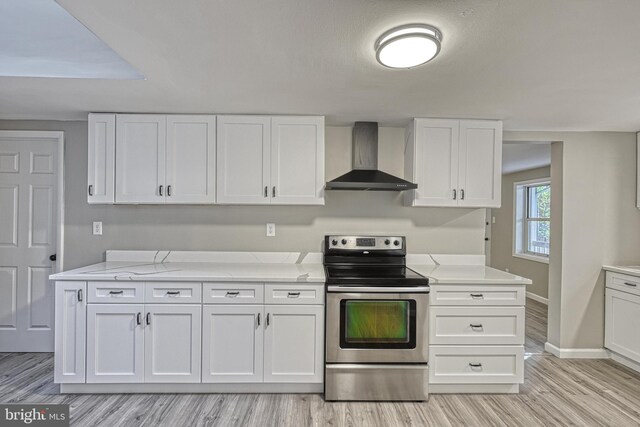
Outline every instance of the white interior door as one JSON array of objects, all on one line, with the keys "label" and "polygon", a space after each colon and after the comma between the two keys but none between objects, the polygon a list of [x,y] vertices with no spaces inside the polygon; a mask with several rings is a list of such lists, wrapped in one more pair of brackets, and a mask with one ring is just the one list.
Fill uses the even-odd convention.
[{"label": "white interior door", "polygon": [[202,383],[260,383],[263,379],[263,329],[262,325],[264,321],[262,305],[239,305],[203,305],[203,341],[202,364],[203,368]]},{"label": "white interior door", "polygon": [[272,117],[271,126],[271,204],[324,204],[324,117],[292,117]]},{"label": "white interior door", "polygon": [[271,118],[260,116],[217,116],[217,204],[269,204],[271,199],[271,192],[269,188],[270,150],[270,128]]},{"label": "white interior door", "polygon": [[51,352],[54,348],[54,287],[47,277],[55,271],[56,264],[48,258],[56,253],[57,243],[58,187],[59,150],[62,142],[61,134],[55,137],[35,132],[0,132],[0,352]]},{"label": "white interior door", "polygon": [[416,121],[415,136],[415,157],[414,161],[415,179],[418,186],[414,203],[418,206],[458,206],[458,154],[459,120],[435,119],[420,119]]},{"label": "white interior door", "polygon": [[501,203],[502,139],[502,123],[497,121],[469,120],[461,120],[460,125],[459,185],[460,189],[459,206],[470,207],[500,207]]},{"label": "white interior door", "polygon": [[160,304],[152,305],[148,303],[145,307],[145,382],[170,383],[176,382],[185,383],[200,383],[201,353],[201,304]]},{"label": "white interior door", "polygon": [[265,320],[264,355],[264,383],[270,383],[292,382],[315,383],[323,382],[324,360],[324,306],[305,305],[265,305],[265,311],[267,316]]},{"label": "white interior door", "polygon": [[144,351],[143,304],[89,304],[87,310],[87,356],[86,379],[87,383],[144,383]]},{"label": "white interior door", "polygon": [[142,114],[124,115],[117,114],[116,121],[116,203],[164,203],[166,191],[165,184],[166,160],[166,115],[146,115]]},{"label": "white interior door", "polygon": [[215,116],[209,115],[168,115],[167,120],[167,131],[166,182],[167,188],[166,203],[173,203],[214,204],[215,197]]}]

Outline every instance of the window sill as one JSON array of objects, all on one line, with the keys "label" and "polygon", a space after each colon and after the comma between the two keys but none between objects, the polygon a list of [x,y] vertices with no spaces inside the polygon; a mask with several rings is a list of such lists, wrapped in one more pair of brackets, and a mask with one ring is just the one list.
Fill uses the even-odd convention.
[{"label": "window sill", "polygon": [[549,264],[549,257],[538,256],[529,254],[521,253],[513,253],[512,256],[515,257],[541,263]]}]

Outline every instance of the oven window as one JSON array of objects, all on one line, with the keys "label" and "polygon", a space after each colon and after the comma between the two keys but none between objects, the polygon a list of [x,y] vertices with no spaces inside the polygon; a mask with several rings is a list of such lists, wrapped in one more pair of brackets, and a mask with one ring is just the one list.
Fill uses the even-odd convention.
[{"label": "oven window", "polygon": [[341,300],[341,334],[340,339],[342,348],[415,348],[416,304],[414,300]]}]

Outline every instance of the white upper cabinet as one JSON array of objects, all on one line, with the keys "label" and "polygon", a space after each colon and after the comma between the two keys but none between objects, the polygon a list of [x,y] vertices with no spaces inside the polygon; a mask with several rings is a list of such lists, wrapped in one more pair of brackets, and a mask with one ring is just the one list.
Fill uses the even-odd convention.
[{"label": "white upper cabinet", "polygon": [[418,184],[418,189],[405,192],[406,201],[413,206],[500,207],[501,199],[502,127],[501,121],[441,119],[414,119],[407,131],[407,142],[405,154],[405,167],[407,178]]},{"label": "white upper cabinet", "polygon": [[114,203],[115,199],[115,181],[114,176],[115,166],[116,114],[89,114],[88,125],[88,176],[87,199],[88,203],[92,204],[97,203]]},{"label": "white upper cabinet", "polygon": [[165,185],[166,127],[166,115],[123,115],[117,114],[116,119],[116,203],[164,203],[166,190]]},{"label": "white upper cabinet", "polygon": [[324,117],[273,117],[271,124],[271,204],[324,204]]},{"label": "white upper cabinet", "polygon": [[123,204],[252,204],[324,205],[324,117],[176,115],[142,114],[89,114],[88,184],[88,203]]},{"label": "white upper cabinet", "polygon": [[262,116],[218,116],[217,121],[217,202],[223,204],[261,204],[270,202],[269,181],[270,143],[270,134],[271,118]]},{"label": "white upper cabinet", "polygon": [[459,185],[460,191],[459,206],[470,207],[501,207],[502,139],[502,123],[497,121],[466,120],[460,122],[459,167]]},{"label": "white upper cabinet", "polygon": [[218,116],[217,129],[217,204],[286,204],[291,205],[324,204],[324,117],[293,117],[283,116],[273,117],[251,116]]},{"label": "white upper cabinet", "polygon": [[202,115],[196,116],[171,115],[167,117],[166,170],[166,203],[180,203],[203,204],[215,202],[215,147],[216,127],[215,116]]}]

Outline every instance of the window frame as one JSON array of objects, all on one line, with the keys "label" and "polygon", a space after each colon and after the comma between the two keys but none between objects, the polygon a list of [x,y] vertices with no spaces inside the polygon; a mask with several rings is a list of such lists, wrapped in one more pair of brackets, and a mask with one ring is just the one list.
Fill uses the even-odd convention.
[{"label": "window frame", "polygon": [[528,225],[532,222],[548,221],[551,225],[551,216],[548,218],[529,218],[529,205],[530,201],[529,192],[529,188],[545,185],[551,185],[550,177],[514,182],[513,205],[513,228],[512,251],[512,256],[515,257],[543,263],[549,263],[549,255],[528,251],[528,237],[529,229]]}]

